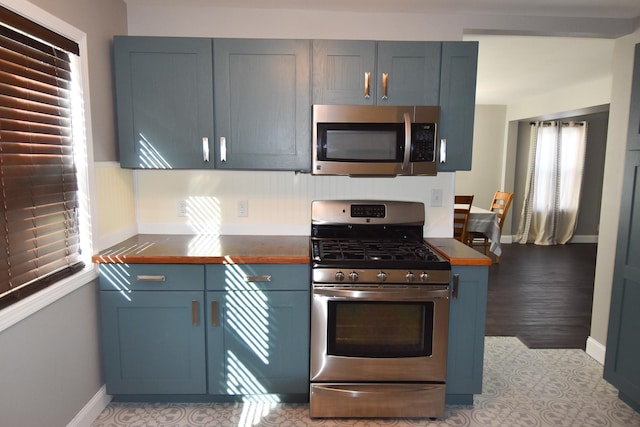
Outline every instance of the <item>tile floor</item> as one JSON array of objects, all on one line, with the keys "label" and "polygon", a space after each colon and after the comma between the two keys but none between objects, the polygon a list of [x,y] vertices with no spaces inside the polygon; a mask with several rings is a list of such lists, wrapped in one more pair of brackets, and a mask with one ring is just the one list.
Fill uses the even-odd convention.
[{"label": "tile floor", "polygon": [[617,391],[602,378],[602,366],[580,349],[555,350],[530,350],[515,337],[487,337],[486,342],[483,393],[474,397],[474,406],[448,406],[445,417],[439,420],[419,419],[344,419],[311,420],[308,416],[308,406],[303,404],[245,403],[207,404],[151,404],[111,403],[93,423],[91,427],[248,427],[252,426],[295,427],[317,426],[328,427],[405,427],[424,426],[533,427],[640,426],[640,415],[617,398]]}]

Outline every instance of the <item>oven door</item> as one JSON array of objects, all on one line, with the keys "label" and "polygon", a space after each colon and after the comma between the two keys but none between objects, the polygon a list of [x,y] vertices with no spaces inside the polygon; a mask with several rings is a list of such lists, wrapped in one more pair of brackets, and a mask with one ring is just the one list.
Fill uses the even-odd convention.
[{"label": "oven door", "polygon": [[402,285],[389,285],[385,287],[373,287],[359,286],[351,288],[314,286],[311,313],[311,334],[310,381],[396,381],[445,381],[446,369],[449,307],[449,285],[441,285],[406,287]]}]

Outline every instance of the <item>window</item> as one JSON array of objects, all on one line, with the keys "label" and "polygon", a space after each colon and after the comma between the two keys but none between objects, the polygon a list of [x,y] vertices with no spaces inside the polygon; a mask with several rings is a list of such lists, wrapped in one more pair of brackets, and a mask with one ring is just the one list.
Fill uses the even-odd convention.
[{"label": "window", "polygon": [[588,122],[554,122],[531,122],[531,130],[529,162],[522,214],[515,241],[522,243],[532,242],[541,245],[566,244],[572,237],[576,227],[580,200],[587,136]]},{"label": "window", "polygon": [[75,98],[75,70],[79,49],[76,43],[0,6],[0,190],[2,197],[0,208],[0,307],[1,309],[82,269],[84,265],[80,247],[80,211],[83,207],[78,184],[78,156],[84,153],[84,137],[79,145],[74,144],[78,136],[74,113],[78,110]]}]

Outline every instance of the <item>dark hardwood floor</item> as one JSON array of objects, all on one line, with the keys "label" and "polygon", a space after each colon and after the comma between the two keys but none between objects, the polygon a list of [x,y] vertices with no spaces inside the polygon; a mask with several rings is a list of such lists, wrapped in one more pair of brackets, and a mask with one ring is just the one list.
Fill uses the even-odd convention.
[{"label": "dark hardwood floor", "polygon": [[572,244],[552,246],[544,246],[513,244],[502,245],[503,253],[499,264],[494,264],[490,267],[487,312],[486,336],[517,336],[530,348],[585,348],[590,329],[597,244]]}]

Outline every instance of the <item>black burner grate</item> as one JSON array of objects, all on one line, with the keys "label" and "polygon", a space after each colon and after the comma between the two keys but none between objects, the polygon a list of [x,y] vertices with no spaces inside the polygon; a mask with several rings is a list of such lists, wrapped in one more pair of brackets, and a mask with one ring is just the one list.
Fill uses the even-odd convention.
[{"label": "black burner grate", "polygon": [[314,241],[314,259],[319,262],[326,261],[365,261],[380,262],[429,261],[436,262],[441,260],[425,245],[421,242],[401,240],[356,240],[348,239],[346,240],[324,240]]}]

